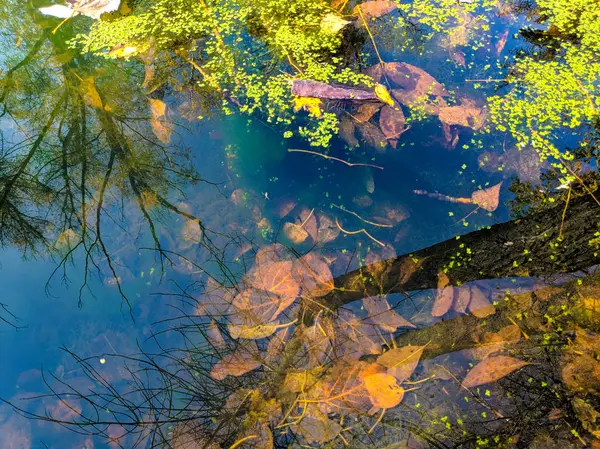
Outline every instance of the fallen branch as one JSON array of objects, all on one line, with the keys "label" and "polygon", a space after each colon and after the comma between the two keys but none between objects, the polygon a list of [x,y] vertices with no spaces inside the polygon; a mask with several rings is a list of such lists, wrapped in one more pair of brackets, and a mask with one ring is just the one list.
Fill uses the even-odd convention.
[{"label": "fallen branch", "polygon": [[307,150],[293,149],[288,149],[288,152],[294,152],[305,153],[319,156],[328,159],[340,162],[349,166],[361,166],[374,168],[384,170],[384,168],[380,166],[370,164],[356,163],[351,163],[338,158]]}]

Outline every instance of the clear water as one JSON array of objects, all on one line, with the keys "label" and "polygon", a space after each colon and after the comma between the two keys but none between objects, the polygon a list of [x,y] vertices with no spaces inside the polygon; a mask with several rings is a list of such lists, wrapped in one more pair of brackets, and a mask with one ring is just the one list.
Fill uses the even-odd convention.
[{"label": "clear water", "polygon": [[[457,148],[450,150],[444,146],[442,129],[434,119],[418,125],[402,136],[400,148],[379,153],[365,144],[350,150],[341,139],[335,139],[328,153],[349,161],[365,161],[385,168],[351,167],[308,154],[287,152],[291,149],[310,149],[302,140],[281,140],[280,131],[254,118],[216,116],[190,124],[176,114],[181,98],[166,99],[177,127],[170,148],[187,152],[191,167],[204,181],[193,183],[178,174],[170,174],[171,183],[156,186],[177,208],[200,218],[233,273],[240,274],[254,263],[253,251],[279,241],[290,244],[281,229],[303,210],[339,219],[345,230],[368,229],[372,237],[349,233],[315,249],[311,241],[292,246],[299,255],[314,250],[338,259],[333,269],[334,277],[359,266],[370,253],[388,257],[404,254],[510,219],[508,177],[519,173],[481,170],[478,164],[479,151],[461,148],[472,140],[472,131],[462,128]],[[128,377],[122,359],[114,355],[183,347],[190,344],[205,345],[203,337],[168,333],[151,336],[174,323],[193,323],[182,315],[194,315],[194,298],[199,298],[208,273],[219,276],[218,264],[185,232],[186,218],[157,203],[150,209],[156,238],[170,259],[162,268],[150,227],[131,190],[111,187],[102,216],[103,238],[123,292],[122,296],[102,253],[94,256],[101,274],[91,265],[86,273],[84,253],[80,247],[64,265],[60,264],[66,249],[31,254],[8,242],[0,252],[0,301],[18,320],[2,314],[21,329],[0,322],[0,396],[27,411],[63,421],[78,415],[52,396],[46,382],[64,392],[69,386],[85,391],[92,386],[70,352],[82,358],[105,379],[118,385]],[[507,30],[510,37],[501,57],[492,52],[493,44],[467,56],[474,68],[461,69],[446,61],[449,54],[433,45],[422,54],[398,52],[393,43],[381,53],[385,60],[402,60],[427,70],[450,89],[480,101],[494,92],[494,82],[477,89],[464,79],[503,78],[504,72],[494,66],[485,73],[481,67],[506,55],[509,61],[524,42],[513,36],[524,23],[499,21],[494,26],[499,38]],[[120,429],[103,429],[113,437],[78,435],[56,424],[23,418],[6,404],[0,410],[0,447],[5,448],[55,448],[152,447],[148,440],[117,439]],[[461,389],[438,383],[406,394],[411,413],[422,407],[442,419],[448,411],[445,403],[463,399]],[[411,292],[409,302],[404,295],[389,295],[388,301],[405,317],[421,328],[441,321],[428,313],[434,291]],[[414,190],[436,191],[455,197],[469,197],[472,192],[504,181],[498,209],[492,212],[474,211],[473,205],[453,203],[415,194]],[[504,290],[531,290],[541,282],[530,279],[503,279],[478,283],[490,300],[501,300]],[[345,208],[373,221],[391,209],[403,218],[390,227],[370,227],[339,208]],[[452,353],[433,360],[462,374],[473,360],[461,353]],[[15,125],[26,118],[3,116],[0,127],[6,141],[21,135]],[[482,135],[483,147],[500,155],[503,135]],[[69,226],[52,215],[54,239]],[[100,166],[90,185],[96,196],[104,172]],[[289,200],[298,204],[288,216],[280,217],[279,210]],[[409,438],[398,447],[447,447],[440,436],[439,445],[419,446]],[[415,379],[424,375],[434,362],[430,360],[415,371]],[[240,245],[250,245],[254,249],[237,258]],[[3,57],[0,69],[7,70],[15,61]],[[364,313],[360,301],[348,307],[358,314]],[[2,46],[12,39],[7,25]],[[375,240],[386,243],[388,252],[382,252]],[[44,209],[43,200],[32,208],[39,211]],[[21,398],[45,395],[32,402]],[[395,436],[381,439],[392,445]],[[264,230],[256,225],[266,218]],[[175,398],[175,403],[185,403],[184,398]],[[433,425],[423,422],[423,431]],[[191,267],[181,256],[196,264]]]}]

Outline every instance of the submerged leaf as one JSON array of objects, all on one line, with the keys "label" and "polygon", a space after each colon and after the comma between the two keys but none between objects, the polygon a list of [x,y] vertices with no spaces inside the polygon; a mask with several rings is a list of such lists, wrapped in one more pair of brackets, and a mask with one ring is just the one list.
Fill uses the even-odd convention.
[{"label": "submerged leaf", "polygon": [[90,76],[81,80],[79,89],[84,102],[89,106],[94,108],[101,109],[103,105],[101,98],[96,88],[95,83],[95,78]]},{"label": "submerged leaf", "polygon": [[369,398],[373,406],[385,409],[394,407],[401,403],[404,396],[404,389],[400,386],[398,384],[394,376],[384,373],[378,373],[366,376],[363,380],[365,387],[369,394]]},{"label": "submerged leaf", "polygon": [[394,62],[390,63],[384,63],[383,68],[384,75],[393,83],[407,91],[416,98],[430,95],[442,97],[449,95],[445,88],[432,76],[421,68],[402,62]]},{"label": "submerged leaf", "polygon": [[392,147],[396,149],[399,137],[407,130],[404,126],[405,122],[405,117],[403,111],[399,106],[393,107],[385,105],[381,110],[379,124],[380,124],[380,128],[383,133]]},{"label": "submerged leaf", "polygon": [[489,357],[478,364],[469,372],[463,381],[463,385],[467,388],[471,388],[496,381],[521,368],[530,364],[521,360],[506,356],[496,356],[494,357]]},{"label": "submerged leaf", "polygon": [[[366,21],[368,20],[381,17],[392,12],[398,8],[397,4],[393,1],[385,0],[373,0],[364,2],[356,6],[352,12],[356,15],[360,15],[361,12]],[[360,7],[360,13],[358,12]]]},{"label": "submerged leaf", "polygon": [[321,416],[316,417],[312,416],[305,416],[299,423],[292,426],[292,430],[303,437],[308,444],[315,443],[323,444],[332,440],[338,436],[342,429],[342,426],[337,422],[330,419],[324,414]]},{"label": "submerged leaf", "polygon": [[479,130],[485,125],[485,114],[484,109],[473,105],[469,102],[465,102],[465,104],[454,106],[443,106],[439,108],[439,118],[441,122],[447,125],[456,125],[471,128],[474,130]]},{"label": "submerged leaf", "polygon": [[498,208],[500,191],[503,182],[499,183],[486,189],[480,190],[473,192],[471,198],[474,204],[478,205],[478,206],[487,211],[492,212]]},{"label": "submerged leaf", "polygon": [[236,351],[228,355],[212,367],[211,377],[217,380],[222,380],[229,375],[234,376],[240,376],[249,372],[259,367],[262,363],[259,356],[258,348],[255,343],[252,345],[248,345],[243,347],[239,347]]},{"label": "submerged leaf", "polygon": [[355,120],[360,123],[368,122],[373,116],[382,106],[380,103],[367,103],[360,106],[359,107],[356,114],[353,115]]},{"label": "submerged leaf", "polygon": [[495,306],[491,304],[487,297],[483,292],[483,291],[476,286],[471,286],[470,290],[471,294],[471,298],[469,306],[469,311],[475,316],[479,318],[484,318],[495,313]]},{"label": "submerged leaf", "polygon": [[155,135],[162,143],[167,144],[170,142],[173,126],[166,116],[166,104],[161,100],[150,98],[148,100],[150,105],[151,115],[151,124],[153,132]]},{"label": "submerged leaf", "polygon": [[300,285],[302,289],[302,295],[310,297],[319,297],[324,296],[333,290],[334,287],[333,276],[327,263],[320,257],[314,254],[309,253],[295,261],[293,275],[295,279]]},{"label": "submerged leaf", "polygon": [[303,243],[307,238],[308,234],[304,228],[299,224],[292,223],[286,222],[283,227],[283,231],[286,236],[292,243],[297,244]]},{"label": "submerged leaf", "polygon": [[369,313],[369,317],[372,322],[378,325],[386,331],[390,332],[394,332],[400,327],[405,327],[414,328],[416,327],[392,309],[384,296],[367,297],[363,299],[363,304]]},{"label": "submerged leaf", "polygon": [[425,346],[403,346],[405,347],[391,349],[380,356],[377,361],[380,364],[388,368],[387,373],[393,375],[398,382],[403,382],[409,378],[417,367]]}]

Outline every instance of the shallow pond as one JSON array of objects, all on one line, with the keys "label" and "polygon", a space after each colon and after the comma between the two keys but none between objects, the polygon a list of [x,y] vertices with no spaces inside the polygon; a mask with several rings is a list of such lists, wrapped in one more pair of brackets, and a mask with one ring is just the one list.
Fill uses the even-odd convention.
[{"label": "shallow pond", "polygon": [[[361,36],[354,44],[360,69],[382,84],[387,95],[374,95],[373,85],[358,87],[335,82],[336,95],[327,97],[326,86],[310,80],[311,96],[301,95],[292,122],[276,124],[266,112],[247,113],[234,88],[216,93],[194,85],[199,75],[177,61],[183,50],[138,52],[115,46],[107,59],[69,43],[78,34],[87,33],[93,19],[76,15],[65,22],[39,13],[41,5],[2,0],[0,10],[0,285],[0,448],[198,448],[348,447],[403,448],[493,447],[597,447],[600,385],[599,288],[596,276],[598,225],[594,119],[552,129],[553,144],[543,131],[505,128],[488,100],[519,90],[509,80],[522,58],[561,59],[548,25],[528,2],[430,2],[454,12],[433,25],[388,2],[366,2],[360,11],[346,1],[331,4],[351,25],[332,22]],[[303,132],[284,130],[336,116],[338,130],[326,146],[311,146]],[[99,20],[110,24],[150,6],[139,2]],[[291,57],[281,63],[280,72],[297,68]],[[427,15],[426,0],[408,4]],[[256,50],[246,35],[235,44]],[[581,75],[581,81],[598,88],[598,80]],[[595,92],[582,88],[594,109]],[[519,91],[507,107],[529,96]],[[555,145],[562,158],[539,145]],[[524,143],[524,135],[546,137]],[[358,102],[361,93],[375,98]],[[368,27],[358,22],[367,13]]]}]

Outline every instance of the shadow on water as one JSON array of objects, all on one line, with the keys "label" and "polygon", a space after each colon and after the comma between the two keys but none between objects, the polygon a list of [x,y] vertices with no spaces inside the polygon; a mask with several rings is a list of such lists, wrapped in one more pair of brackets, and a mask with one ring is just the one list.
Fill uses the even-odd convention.
[{"label": "shadow on water", "polygon": [[[507,133],[483,129],[485,98],[509,88],[503,83],[513,64],[535,49],[541,61],[556,58],[555,35],[531,29],[536,10],[522,2],[491,12],[492,43],[473,13],[460,13],[447,34],[429,36],[415,24],[403,22],[402,43],[384,27],[402,18],[402,11],[376,18],[371,28],[384,60],[406,60],[401,77],[384,77],[396,107],[323,97],[319,107],[339,120],[339,130],[326,149],[308,146],[301,134],[283,135],[267,114],[248,116],[232,92],[207,92],[194,71],[178,63],[182,50],[122,59],[127,47],[114,47],[112,59],[74,50],[68,40],[89,30],[88,18],[72,18],[52,32],[60,21],[44,16],[29,4],[8,2],[0,8],[2,49],[0,53],[0,280],[1,383],[0,438],[1,448],[249,448],[310,447],[447,448],[452,447],[561,448],[599,447],[600,336],[600,280],[596,274],[600,209],[596,196],[597,123],[563,137],[573,156],[569,166],[575,179],[564,185],[560,166],[541,159],[533,146],[519,149]],[[362,28],[348,58],[364,66],[375,60]],[[450,89],[413,98],[419,82],[438,90],[433,73]],[[122,8],[98,23],[110,23],[131,13]],[[489,60],[500,82],[487,83]],[[383,133],[400,126],[400,140]],[[297,107],[297,120],[302,124],[307,112]],[[216,113],[223,100],[231,111]]]}]

